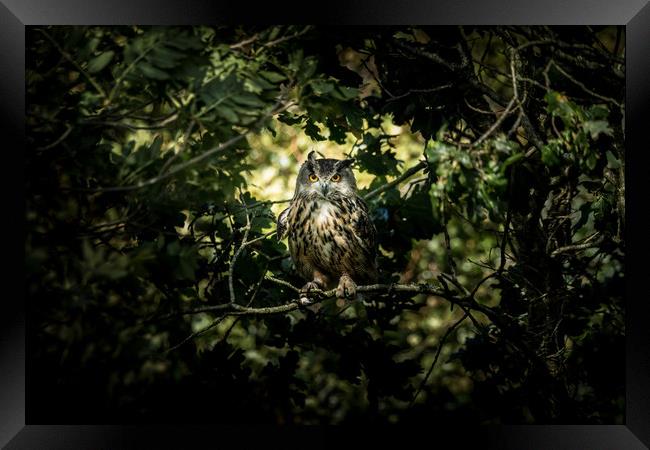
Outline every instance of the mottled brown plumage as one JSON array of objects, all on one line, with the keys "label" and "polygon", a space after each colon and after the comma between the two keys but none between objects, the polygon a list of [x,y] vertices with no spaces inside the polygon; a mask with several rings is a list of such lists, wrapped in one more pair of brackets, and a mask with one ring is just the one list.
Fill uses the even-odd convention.
[{"label": "mottled brown plumage", "polygon": [[376,232],[364,200],[357,195],[354,175],[349,167],[353,160],[315,159],[315,153],[311,152],[307,160],[301,167],[296,184],[296,190],[289,207],[279,215],[276,234],[280,240],[287,234],[290,253],[300,275],[308,281],[303,287],[303,292],[314,288],[329,289],[337,286],[337,297],[355,297],[356,285],[376,282],[377,274],[376,256],[377,252]]}]

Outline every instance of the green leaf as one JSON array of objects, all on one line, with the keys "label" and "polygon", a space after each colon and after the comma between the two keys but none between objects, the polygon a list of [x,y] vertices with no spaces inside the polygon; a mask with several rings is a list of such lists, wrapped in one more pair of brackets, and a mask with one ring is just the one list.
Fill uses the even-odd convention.
[{"label": "green leaf", "polygon": [[440,160],[442,155],[447,154],[450,147],[443,143],[443,142],[432,139],[428,139],[425,148],[425,152],[427,159],[431,162],[435,162]]},{"label": "green leaf", "polygon": [[519,145],[516,141],[509,140],[503,135],[501,133],[493,142],[494,148],[498,151],[510,154],[515,152],[519,149]]},{"label": "green leaf", "polygon": [[595,120],[593,121],[585,121],[582,125],[585,131],[588,132],[593,140],[596,140],[601,133],[611,136],[613,132],[609,125],[608,121],[602,120]]},{"label": "green leaf", "polygon": [[232,123],[236,123],[237,122],[239,118],[236,112],[231,108],[224,105],[223,105],[216,109],[217,114],[219,115],[228,121]]},{"label": "green leaf", "polygon": [[503,174],[505,172],[506,168],[520,160],[524,158],[526,154],[522,153],[517,153],[507,158],[502,165],[499,171]]},{"label": "green leaf", "polygon": [[148,56],[147,61],[156,67],[163,69],[171,69],[179,65],[178,61],[169,58],[162,55],[157,52],[154,52]]},{"label": "green leaf", "polygon": [[302,61],[301,68],[299,75],[299,79],[300,78],[304,80],[311,78],[314,74],[316,70],[317,66],[317,62],[316,58],[312,57],[307,57]]},{"label": "green leaf", "polygon": [[395,33],[393,36],[396,39],[401,40],[405,40],[411,42],[415,42],[415,38],[413,34],[400,31]]},{"label": "green leaf", "polygon": [[323,80],[315,80],[310,84],[315,94],[320,95],[327,94],[333,91],[335,87],[334,83]]},{"label": "green leaf", "polygon": [[262,70],[257,73],[268,81],[272,83],[277,83],[286,79],[286,76],[276,72]]},{"label": "green leaf", "polygon": [[321,141],[325,140],[326,138],[321,135],[319,127],[312,121],[308,120],[304,127],[305,132],[308,136],[314,140]]},{"label": "green leaf", "polygon": [[547,103],[547,108],[548,112],[561,118],[566,125],[570,124],[571,120],[576,116],[576,110],[575,105],[572,104],[565,95],[555,91],[550,91],[544,96]]},{"label": "green leaf", "polygon": [[276,26],[272,28],[270,33],[267,39],[269,40],[267,41],[271,41],[275,40],[281,30],[282,29],[278,26]]},{"label": "green leaf", "polygon": [[332,96],[337,99],[345,101],[355,98],[359,95],[359,89],[345,86],[337,86],[336,90],[332,91]]},{"label": "green leaf", "polygon": [[78,58],[84,60],[86,59],[95,52],[100,42],[100,38],[95,37],[90,39],[85,46],[82,47],[78,53]]},{"label": "green leaf", "polygon": [[612,152],[608,150],[607,152],[606,150],[606,157],[608,162],[607,166],[611,169],[619,169],[621,166],[621,161],[616,158]]},{"label": "green leaf", "polygon": [[259,76],[257,77],[251,77],[247,79],[247,86],[249,89],[251,91],[258,94],[265,90],[270,90],[275,89],[275,86],[264,78]]},{"label": "green leaf", "polygon": [[181,254],[178,260],[178,265],[176,269],[176,275],[179,279],[194,280],[195,278],[195,271],[198,267],[198,263],[195,255],[185,252]]},{"label": "green leaf", "polygon": [[597,164],[598,160],[599,159],[597,154],[593,153],[592,153],[587,156],[586,163],[587,167],[591,170],[594,170]]},{"label": "green leaf", "polygon": [[186,54],[180,51],[164,46],[158,46],[152,50],[147,59],[156,66],[162,68],[172,68],[178,66],[183,59],[187,58]]},{"label": "green leaf", "polygon": [[148,150],[148,158],[150,159],[154,159],[159,157],[160,155],[160,151],[163,141],[162,137],[159,135],[154,138],[154,140]]},{"label": "green leaf", "polygon": [[90,73],[96,73],[100,71],[108,65],[116,52],[112,51],[113,50],[104,52],[90,60],[86,70]]},{"label": "green leaf", "polygon": [[159,251],[162,250],[165,244],[165,238],[163,234],[161,233],[159,233],[157,238],[156,241],[156,246]]},{"label": "green leaf", "polygon": [[363,116],[360,110],[350,103],[346,103],[342,105],[342,109],[349,127],[355,130],[361,130],[363,127]]},{"label": "green leaf", "polygon": [[589,215],[592,214],[592,207],[591,203],[583,203],[585,204],[581,205],[579,209],[580,215],[579,219],[577,221],[574,226],[577,231],[579,229],[586,224],[589,218]]},{"label": "green leaf", "polygon": [[548,166],[554,166],[559,165],[562,161],[560,155],[561,150],[559,145],[556,141],[551,141],[546,145],[542,147],[542,153],[541,158],[544,163]]},{"label": "green leaf", "polygon": [[204,44],[201,41],[199,37],[191,35],[187,33],[183,33],[175,36],[170,40],[168,41],[168,45],[177,48],[181,50],[198,50],[202,49]]},{"label": "green leaf", "polygon": [[277,117],[279,121],[288,125],[294,125],[299,124],[303,121],[304,117],[305,116],[299,115],[294,116],[290,113],[288,112],[284,112],[280,114]]},{"label": "green leaf", "polygon": [[223,78],[213,78],[202,86],[198,93],[199,98],[207,105],[211,105],[218,102],[221,103],[227,98],[237,93],[242,92],[241,82],[237,78],[235,74],[232,72]]},{"label": "green leaf", "polygon": [[586,112],[586,117],[591,120],[604,120],[608,118],[609,112],[609,108],[605,105],[595,105],[590,107]]},{"label": "green leaf", "polygon": [[165,80],[170,78],[169,74],[161,70],[146,62],[141,62],[138,66],[138,68],[146,77],[158,80]]},{"label": "green leaf", "polygon": [[167,254],[171,256],[179,255],[180,251],[180,245],[179,241],[173,241],[167,245]]},{"label": "green leaf", "polygon": [[236,103],[246,106],[257,108],[265,106],[265,102],[259,99],[256,95],[249,93],[245,92],[234,96],[233,95],[232,100]]},{"label": "green leaf", "polygon": [[330,119],[326,122],[330,132],[329,136],[329,140],[331,140],[339,144],[344,144],[346,139],[345,129],[341,127],[336,124]]},{"label": "green leaf", "polygon": [[356,155],[361,170],[369,172],[375,175],[399,175],[397,168],[398,162],[395,154],[390,148],[386,151],[382,152],[382,140],[378,137],[374,136],[370,133],[364,134],[363,143],[365,147],[357,150]]}]

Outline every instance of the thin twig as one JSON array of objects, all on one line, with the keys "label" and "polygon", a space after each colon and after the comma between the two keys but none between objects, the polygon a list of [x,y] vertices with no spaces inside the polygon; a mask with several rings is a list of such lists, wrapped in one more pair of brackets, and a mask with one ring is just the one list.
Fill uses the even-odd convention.
[{"label": "thin twig", "polygon": [[208,331],[215,327],[224,320],[226,316],[221,316],[214,320],[207,326],[191,334],[185,338],[177,344],[165,350],[165,353],[169,353],[179,348],[183,345],[191,340],[204,334]]},{"label": "thin twig", "polygon": [[472,110],[479,113],[489,115],[496,115],[497,113],[498,112],[485,110],[476,107],[470,104],[466,98],[462,98],[467,106]]},{"label": "thin twig", "polygon": [[273,230],[271,231],[266,233],[256,238],[249,240],[242,244],[242,246],[248,246],[252,244],[261,240],[263,240],[276,233],[277,230]]},{"label": "thin twig", "polygon": [[447,209],[445,205],[446,202],[443,202],[443,231],[445,243],[446,253],[446,257],[449,268],[453,278],[456,279],[456,265],[452,255],[451,243],[450,238],[448,231],[448,222]]},{"label": "thin twig", "polygon": [[408,407],[409,409],[412,407],[418,396],[428,380],[438,360],[441,353],[442,348],[448,337],[451,333],[455,329],[470,315],[466,312],[461,319],[460,319],[448,328],[446,332],[443,336],[440,341],[433,361],[428,371],[410,402]]},{"label": "thin twig", "polygon": [[602,236],[594,242],[589,242],[578,244],[569,245],[558,248],[551,253],[551,256],[554,257],[561,253],[565,253],[593,248],[598,248],[599,246],[604,240]]},{"label": "thin twig", "polygon": [[155,46],[160,45],[157,41],[154,45],[150,46],[134,59],[125,69],[116,80],[108,96],[107,100],[107,104],[111,103],[122,83],[126,77],[133,69],[137,63],[143,59]]},{"label": "thin twig", "polygon": [[136,125],[122,122],[101,120],[97,120],[91,119],[92,120],[83,119],[79,121],[80,124],[99,125],[117,128],[121,128],[126,129],[130,131],[145,130],[158,130],[166,128],[166,125],[159,124],[145,125]]},{"label": "thin twig", "polygon": [[298,293],[300,292],[300,289],[285,281],[271,276],[267,275],[263,278],[265,279],[281,285],[290,289]]},{"label": "thin twig", "polygon": [[267,42],[262,46],[265,47],[270,47],[282,42],[293,39],[300,36],[306,34],[311,28],[310,24],[300,31],[295,33],[291,35],[283,36],[272,41]]},{"label": "thin twig", "polygon": [[247,45],[256,41],[259,37],[260,36],[256,33],[251,37],[237,43],[230,45],[229,47],[231,50],[246,46]]},{"label": "thin twig", "polygon": [[103,88],[99,84],[87,71],[82,68],[80,64],[73,59],[71,55],[62,48],[44,29],[39,28],[38,30],[47,40],[51,42],[64,58],[74,65],[77,70],[90,82],[100,95],[101,97],[106,98],[106,94]]},{"label": "thin twig", "polygon": [[604,101],[611,103],[618,107],[622,109],[623,105],[614,99],[609,97],[603,96],[593,91],[588,88],[581,82],[576,79],[569,74],[563,69],[555,62],[553,62],[553,66],[563,75],[570,81],[579,87],[584,91],[589,94]]},{"label": "thin twig", "polygon": [[[258,281],[256,285],[255,289],[248,302],[246,305],[248,307],[253,303],[257,295],[261,288],[262,282],[265,277],[266,272],[268,267],[268,265],[264,268],[262,277]],[[225,333],[220,342],[226,342],[230,334],[240,319],[240,317],[236,317],[235,319]]]},{"label": "thin twig", "polygon": [[459,65],[451,63],[445,60],[436,53],[417,48],[402,42],[396,41],[396,46],[413,54],[419,56],[423,57],[445,67],[453,72],[457,72],[461,68]]},{"label": "thin twig", "polygon": [[177,150],[163,166],[160,171],[159,175],[164,173],[171,165],[174,160],[179,157],[181,153],[186,147],[194,126],[196,122],[195,120],[191,120],[183,136],[183,142],[179,146]]},{"label": "thin twig", "polygon": [[230,302],[234,304],[236,302],[236,298],[234,290],[233,279],[234,270],[236,262],[241,253],[245,247],[251,227],[251,220],[250,215],[246,206],[245,201],[241,195],[240,197],[245,209],[246,223],[244,234],[242,240],[242,242],[234,254],[229,266],[228,279],[229,290],[230,296]]},{"label": "thin twig", "polygon": [[429,93],[436,92],[453,87],[452,83],[447,84],[432,88],[418,89],[409,89],[406,93],[396,96],[392,96],[386,101],[389,102],[395,101],[408,96],[414,93]]},{"label": "thin twig", "polygon": [[367,61],[374,55],[370,55],[366,58],[362,58],[361,61],[365,68],[371,75],[381,90],[382,91],[387,93],[390,98],[391,99],[387,101],[391,101],[397,98],[397,97],[390,92],[383,84],[379,78],[376,74],[375,71],[371,70],[367,63]]},{"label": "thin twig", "polygon": [[501,275],[505,267],[506,259],[506,247],[508,239],[508,235],[511,221],[512,213],[512,191],[514,188],[514,175],[515,167],[511,167],[510,176],[508,190],[508,205],[506,213],[506,217],[504,225],[504,229],[501,243],[500,248],[500,262],[499,266],[497,270],[497,275]]},{"label": "thin twig", "polygon": [[500,116],[488,130],[474,142],[473,146],[477,147],[492,134],[513,111],[522,107],[520,102],[513,110],[515,103],[519,101],[517,85],[516,81],[515,62],[516,60],[513,53],[510,63],[510,67],[513,90],[513,95],[502,114]]},{"label": "thin twig", "polygon": [[416,173],[428,166],[426,162],[422,161],[415,166],[411,168],[406,171],[401,175],[391,182],[379,187],[368,193],[364,196],[364,200],[368,200],[393,187],[397,185],[406,179],[412,176]]},{"label": "thin twig", "polygon": [[47,145],[35,148],[37,149],[35,150],[42,151],[47,150],[56,146],[66,139],[73,129],[73,126],[69,124],[65,124],[66,128],[66,129],[62,135],[53,142]]}]

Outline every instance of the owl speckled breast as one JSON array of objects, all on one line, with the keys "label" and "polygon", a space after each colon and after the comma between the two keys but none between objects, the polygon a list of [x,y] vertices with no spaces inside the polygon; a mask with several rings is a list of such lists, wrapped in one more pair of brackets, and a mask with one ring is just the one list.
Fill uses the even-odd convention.
[{"label": "owl speckled breast", "polygon": [[356,227],[362,222],[359,210],[367,211],[364,203],[358,198],[353,199],[337,196],[328,200],[324,200],[313,196],[305,195],[297,200],[290,213],[288,235],[290,253],[294,261],[300,261],[297,267],[303,278],[310,279],[315,268],[332,280],[337,280],[343,273],[347,273],[357,282],[370,282],[376,280],[376,270],[369,249],[357,234]]}]

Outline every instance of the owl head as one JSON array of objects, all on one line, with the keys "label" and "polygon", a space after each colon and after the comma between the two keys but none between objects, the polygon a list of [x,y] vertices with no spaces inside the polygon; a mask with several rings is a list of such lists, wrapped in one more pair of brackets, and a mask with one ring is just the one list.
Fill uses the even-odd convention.
[{"label": "owl head", "polygon": [[333,195],[342,195],[347,196],[356,194],[356,181],[350,166],[354,161],[353,159],[346,159],[342,160],[332,159],[316,159],[315,151],[311,151],[299,171],[296,183],[295,197],[308,192],[318,197],[327,198]]}]

